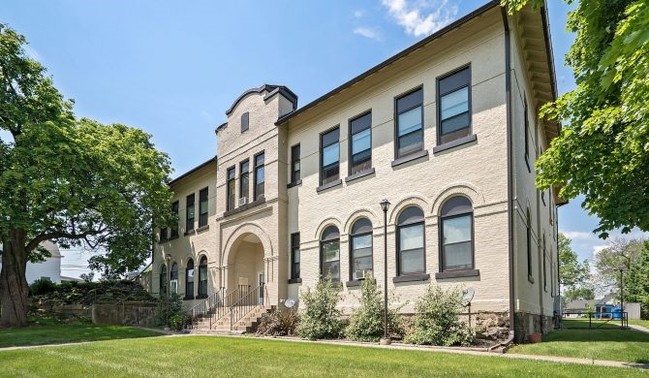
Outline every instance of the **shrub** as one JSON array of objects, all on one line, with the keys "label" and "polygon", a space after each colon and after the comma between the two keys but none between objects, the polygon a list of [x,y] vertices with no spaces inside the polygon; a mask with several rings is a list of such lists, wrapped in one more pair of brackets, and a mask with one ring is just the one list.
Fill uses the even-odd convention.
[{"label": "shrub", "polygon": [[[346,337],[352,340],[365,341],[377,341],[383,336],[384,332],[383,321],[384,323],[384,301],[381,290],[379,289],[375,279],[367,276],[362,284],[361,290],[360,307],[352,313],[349,324],[345,331]],[[388,323],[390,334],[396,334],[401,337],[403,333],[400,317],[396,309],[388,309]]]},{"label": "shrub", "polygon": [[289,309],[284,310],[280,310],[269,313],[263,315],[257,329],[257,335],[270,336],[280,336],[295,335],[297,326],[298,326],[300,319],[299,315],[296,310]]},{"label": "shrub", "polygon": [[428,286],[426,292],[416,304],[416,312],[413,332],[406,337],[405,341],[409,343],[431,345],[441,345],[445,346],[458,345],[469,345],[473,340],[473,332],[465,323],[460,321],[459,317],[461,306],[462,295],[460,290],[456,288],[448,291],[442,290],[439,286],[432,284]]},{"label": "shrub", "polygon": [[49,279],[45,278],[41,278],[36,280],[30,285],[30,289],[31,295],[43,295],[48,294],[56,290],[56,284]]},{"label": "shrub", "polygon": [[160,298],[153,317],[152,322],[154,326],[168,327],[175,330],[181,330],[184,325],[188,324],[188,320],[183,309],[183,305],[181,295],[174,293],[169,296]]},{"label": "shrub", "polygon": [[341,318],[341,311],[335,307],[340,299],[340,286],[336,283],[332,283],[330,277],[326,277],[318,282],[313,292],[309,289],[301,294],[301,303],[305,306],[300,316],[301,319],[297,329],[297,334],[301,337],[314,340],[316,339],[337,338],[341,337],[344,327],[344,323]]}]

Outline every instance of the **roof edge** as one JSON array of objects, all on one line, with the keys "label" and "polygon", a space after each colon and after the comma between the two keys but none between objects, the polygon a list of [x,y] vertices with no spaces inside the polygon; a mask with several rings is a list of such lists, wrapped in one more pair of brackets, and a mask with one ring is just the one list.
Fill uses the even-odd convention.
[{"label": "roof edge", "polygon": [[191,175],[203,168],[207,166],[212,162],[216,162],[217,158],[216,154],[215,156],[204,162],[186,172],[182,174],[176,178],[168,182],[168,186],[171,186]]},{"label": "roof edge", "polygon": [[279,93],[283,94],[286,97],[296,106],[297,102],[297,95],[285,86],[277,85],[264,84],[257,88],[252,88],[245,91],[241,94],[225,112],[226,116],[229,116],[234,110],[239,103],[247,96],[251,94],[259,94],[265,91],[273,93],[272,92],[280,89]]}]

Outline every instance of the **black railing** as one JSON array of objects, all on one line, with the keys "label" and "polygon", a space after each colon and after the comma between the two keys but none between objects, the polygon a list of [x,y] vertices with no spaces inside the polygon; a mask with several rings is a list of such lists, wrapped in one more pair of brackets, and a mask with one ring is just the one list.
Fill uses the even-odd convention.
[{"label": "black railing", "polygon": [[192,317],[191,318],[193,322],[212,314],[214,312],[219,308],[224,306],[224,297],[223,299],[224,288],[222,288],[216,292],[211,294],[206,298],[202,300],[188,311],[188,315]]},{"label": "black railing", "polygon": [[212,327],[212,325],[216,323],[224,317],[230,313],[230,308],[233,304],[238,302],[242,297],[246,296],[250,289],[250,285],[238,285],[235,289],[226,295],[223,299],[223,305],[219,307],[215,308],[214,314],[210,318],[210,330]]},{"label": "black railing", "polygon": [[578,311],[564,311],[561,315],[562,322],[561,327],[564,328],[586,328],[590,329],[607,328],[617,328],[619,327],[625,329],[629,327],[628,320],[628,312],[605,313]]},{"label": "black railing", "polygon": [[241,296],[238,302],[231,305],[230,308],[230,330],[232,330],[235,324],[238,322],[257,307],[265,304],[265,299],[267,296],[265,285],[263,284],[254,289],[248,291],[245,295]]}]

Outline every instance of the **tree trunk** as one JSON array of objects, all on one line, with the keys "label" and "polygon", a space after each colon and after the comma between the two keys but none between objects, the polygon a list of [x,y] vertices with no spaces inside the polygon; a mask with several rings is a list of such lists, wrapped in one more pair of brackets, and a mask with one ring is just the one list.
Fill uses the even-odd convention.
[{"label": "tree trunk", "polygon": [[0,328],[7,327],[26,327],[28,324],[27,320],[28,304],[28,286],[26,278],[26,271],[27,255],[25,247],[25,242],[26,236],[24,230],[9,230],[9,238],[3,241],[2,266],[0,273],[0,300],[1,308],[0,321]]}]

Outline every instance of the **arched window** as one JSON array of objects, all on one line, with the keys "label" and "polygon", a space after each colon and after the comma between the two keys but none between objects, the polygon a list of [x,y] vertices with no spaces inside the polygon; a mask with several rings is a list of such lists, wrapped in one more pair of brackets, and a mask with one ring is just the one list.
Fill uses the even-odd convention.
[{"label": "arched window", "polygon": [[368,219],[363,218],[356,221],[352,226],[350,242],[350,280],[356,280],[363,279],[367,275],[373,276],[372,235],[372,224]]},{"label": "arched window", "polygon": [[159,283],[159,290],[160,296],[166,296],[168,292],[168,275],[167,268],[166,264],[162,263],[160,270]]},{"label": "arched window", "polygon": [[185,299],[194,299],[194,264],[193,259],[189,259],[186,266],[185,279]]},{"label": "arched window", "polygon": [[321,276],[324,277],[330,276],[332,282],[340,282],[340,235],[337,227],[333,226],[328,226],[321,235],[320,248],[321,272]]},{"label": "arched window", "polygon": [[411,206],[402,211],[398,218],[397,225],[397,256],[398,254],[397,266],[399,276],[420,273],[425,273],[425,255],[424,232],[424,217],[423,212],[419,207]]},{"label": "arched window", "polygon": [[171,269],[170,278],[170,293],[174,294],[178,293],[178,267],[177,263],[173,262]]},{"label": "arched window", "polygon": [[207,287],[208,283],[207,266],[207,260],[206,256],[202,256],[199,263],[199,269],[198,274],[199,278],[198,295],[199,298],[203,298],[207,297]]},{"label": "arched window", "polygon": [[441,212],[440,232],[441,238],[440,246],[441,248],[441,271],[460,270],[474,269],[473,223],[473,211],[471,202],[465,197],[459,196],[450,198],[442,207]]}]

